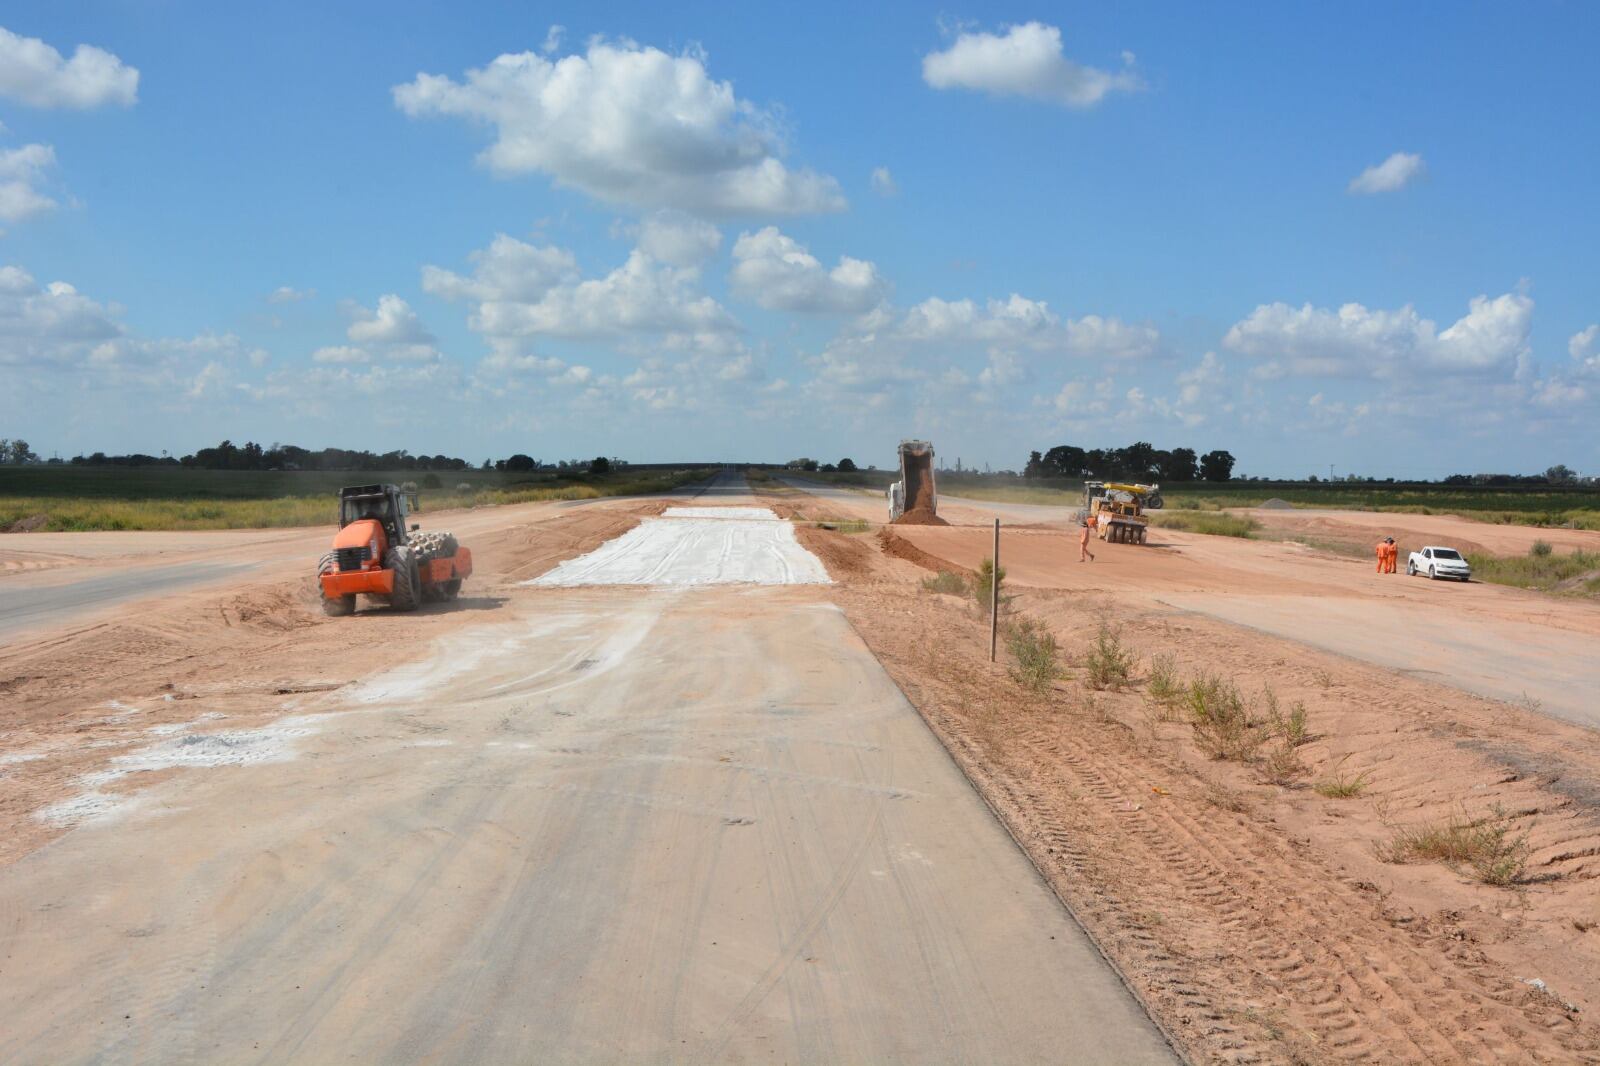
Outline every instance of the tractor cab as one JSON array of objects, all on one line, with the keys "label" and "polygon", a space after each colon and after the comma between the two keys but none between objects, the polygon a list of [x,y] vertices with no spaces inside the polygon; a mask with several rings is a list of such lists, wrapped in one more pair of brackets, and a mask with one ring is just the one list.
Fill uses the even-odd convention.
[{"label": "tractor cab", "polygon": [[408,497],[413,509],[417,509],[417,493],[405,493],[396,485],[346,486],[340,490],[340,504],[339,523],[341,529],[357,521],[368,520],[376,521],[383,529],[390,545],[398,545],[407,543]]}]

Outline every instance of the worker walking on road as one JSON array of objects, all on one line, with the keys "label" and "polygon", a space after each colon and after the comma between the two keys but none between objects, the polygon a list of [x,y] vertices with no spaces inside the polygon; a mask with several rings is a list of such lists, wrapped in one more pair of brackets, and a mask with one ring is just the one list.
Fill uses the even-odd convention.
[{"label": "worker walking on road", "polygon": [[1381,574],[1386,572],[1388,549],[1388,539],[1378,541],[1376,548],[1376,573]]},{"label": "worker walking on road", "polygon": [[1396,573],[1396,568],[1398,552],[1398,545],[1392,536],[1386,539],[1387,548],[1386,553],[1386,567],[1384,572],[1388,574],[1392,574]]},{"label": "worker walking on road", "polygon": [[1094,561],[1094,555],[1089,549],[1090,540],[1096,525],[1096,516],[1091,514],[1085,517],[1080,536],[1080,561]]}]

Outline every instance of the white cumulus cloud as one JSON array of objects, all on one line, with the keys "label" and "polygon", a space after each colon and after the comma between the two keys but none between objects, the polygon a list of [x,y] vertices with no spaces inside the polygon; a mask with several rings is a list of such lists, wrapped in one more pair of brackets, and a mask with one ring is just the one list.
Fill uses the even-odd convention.
[{"label": "white cumulus cloud", "polygon": [[57,202],[39,189],[46,180],[47,172],[55,166],[55,155],[51,145],[29,144],[16,149],[0,150],[0,222],[14,223],[51,210],[57,206]]},{"label": "white cumulus cloud", "polygon": [[315,297],[316,293],[315,289],[298,290],[290,286],[280,286],[267,296],[267,302],[274,304],[281,304],[297,302]]},{"label": "white cumulus cloud", "polygon": [[122,352],[118,344],[124,332],[109,308],[79,293],[71,284],[59,281],[40,286],[27,271],[15,266],[0,267],[0,365],[69,366],[115,358]]},{"label": "white cumulus cloud", "polygon": [[363,362],[374,356],[397,362],[437,362],[440,358],[436,337],[425,327],[416,313],[405,300],[395,294],[381,295],[375,310],[354,304],[346,307],[351,320],[346,332],[347,338],[359,347],[351,348],[339,347],[321,349],[312,357],[320,362]]},{"label": "white cumulus cloud", "polygon": [[734,266],[731,277],[735,292],[769,309],[850,314],[868,310],[880,302],[888,288],[873,263],[845,256],[830,270],[792,238],[769,226],[756,232],[742,234],[733,247]]},{"label": "white cumulus cloud", "polygon": [[871,171],[870,182],[872,190],[882,196],[891,197],[898,194],[899,188],[888,167],[884,166],[878,166]]},{"label": "white cumulus cloud", "polygon": [[949,343],[974,342],[1055,352],[1087,358],[1118,359],[1144,358],[1159,350],[1160,332],[1153,326],[1126,323],[1117,318],[1090,314],[1078,319],[1061,319],[1045,302],[1013,294],[1006,300],[990,300],[981,306],[971,299],[949,301],[932,297],[910,308],[894,332],[910,340]]},{"label": "white cumulus cloud", "polygon": [[667,210],[656,212],[645,219],[640,225],[637,240],[638,248],[656,260],[681,266],[693,266],[704,262],[716,253],[721,244],[722,234],[714,225],[680,212]]},{"label": "white cumulus cloud", "polygon": [[469,70],[459,83],[443,75],[423,74],[393,89],[395,102],[407,115],[459,117],[493,126],[496,140],[479,158],[497,175],[540,173],[604,201],[644,207],[673,207],[705,214],[799,214],[841,210],[846,205],[836,179],[805,169],[791,169],[781,161],[784,146],[775,115],[735,96],[731,83],[710,77],[703,53],[672,55],[652,47],[594,39],[585,53],[552,60],[532,52],[500,55],[484,68]]},{"label": "white cumulus cloud", "polygon": [[719,303],[703,292],[699,267],[662,262],[641,247],[635,247],[622,265],[600,277],[582,278],[571,253],[564,249],[534,246],[500,234],[488,248],[475,254],[473,274],[466,277],[438,267],[424,267],[423,286],[429,293],[469,304],[468,327],[490,342],[492,368],[553,374],[567,365],[528,349],[542,338],[607,343],[633,353],[672,352],[719,367],[746,354],[738,337],[740,326]]},{"label": "white cumulus cloud", "polygon": [[1349,183],[1347,190],[1350,194],[1369,195],[1398,191],[1422,175],[1426,169],[1421,154],[1395,152],[1381,163],[1366,168]]},{"label": "white cumulus cloud", "polygon": [[1020,96],[1076,108],[1093,107],[1114,91],[1130,91],[1143,87],[1130,52],[1122,53],[1123,68],[1112,72],[1075,62],[1064,55],[1060,29],[1034,21],[1008,27],[1004,33],[962,32],[948,49],[931,53],[923,58],[923,76],[926,83],[936,89],[971,89],[995,95]]},{"label": "white cumulus cloud", "polygon": [[84,109],[106,104],[132,105],[136,102],[139,70],[124,64],[116,55],[91,45],[79,44],[69,60],[40,39],[24,37],[0,27],[0,95],[34,107]]},{"label": "white cumulus cloud", "polygon": [[1282,303],[1263,305],[1230,328],[1223,341],[1225,348],[1267,361],[1267,378],[1286,372],[1306,376],[1399,376],[1415,368],[1473,371],[1511,368],[1527,355],[1533,308],[1532,298],[1518,292],[1494,297],[1479,295],[1470,301],[1468,313],[1442,331],[1408,305],[1396,310],[1373,309],[1351,302],[1335,310],[1304,305],[1298,308]]},{"label": "white cumulus cloud", "polygon": [[1568,352],[1572,359],[1587,362],[1600,360],[1600,324],[1592,324],[1570,337],[1568,344]]}]

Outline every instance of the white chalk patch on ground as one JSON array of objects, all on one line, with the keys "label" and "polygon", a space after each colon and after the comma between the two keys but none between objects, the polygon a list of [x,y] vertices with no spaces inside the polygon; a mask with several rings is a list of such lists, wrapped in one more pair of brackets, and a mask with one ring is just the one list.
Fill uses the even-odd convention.
[{"label": "white chalk patch on ground", "polygon": [[131,774],[173,768],[203,768],[225,766],[244,766],[293,760],[296,756],[293,741],[318,731],[309,724],[309,716],[304,719],[287,719],[275,725],[257,729],[204,734],[184,734],[112,759],[110,768],[78,777],[78,783],[86,788],[86,792],[35,812],[38,819],[58,825],[77,825],[126,812],[135,797],[128,794],[112,794],[101,791],[102,786]]},{"label": "white chalk patch on ground", "polygon": [[[547,573],[523,584],[550,587],[610,585],[687,586],[735,584],[779,585],[831,583],[822,562],[798,543],[791,525],[764,508],[670,508],[662,517],[646,519],[626,534],[585,555],[564,562]],[[740,512],[756,512],[762,517],[722,517]]]},{"label": "white chalk patch on ground", "polygon": [[181,733],[186,733],[198,725],[225,717],[221,712],[208,712],[189,722],[166,723],[153,726],[146,730],[148,734],[160,736],[168,736]]},{"label": "white chalk patch on ground", "polygon": [[39,820],[62,826],[70,826],[92,821],[103,821],[113,816],[127,813],[134,804],[134,797],[126,795],[113,795],[95,791],[89,791],[40,810],[35,815]]},{"label": "white chalk patch on ground", "polygon": [[0,766],[5,766],[41,760],[47,756],[43,751],[31,751],[0,756]]}]

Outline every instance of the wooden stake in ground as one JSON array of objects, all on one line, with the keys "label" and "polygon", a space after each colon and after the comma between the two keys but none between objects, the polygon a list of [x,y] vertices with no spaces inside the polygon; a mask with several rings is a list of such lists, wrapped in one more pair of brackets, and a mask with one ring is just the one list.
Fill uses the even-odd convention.
[{"label": "wooden stake in ground", "polygon": [[998,592],[1000,581],[999,547],[1000,539],[1000,521],[997,517],[994,521],[993,554],[993,568],[991,576],[991,623],[990,662],[996,661],[998,606]]}]

